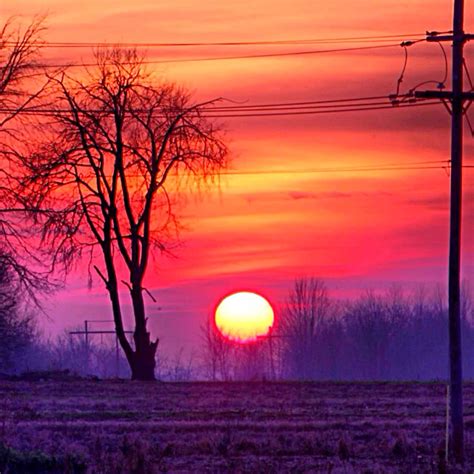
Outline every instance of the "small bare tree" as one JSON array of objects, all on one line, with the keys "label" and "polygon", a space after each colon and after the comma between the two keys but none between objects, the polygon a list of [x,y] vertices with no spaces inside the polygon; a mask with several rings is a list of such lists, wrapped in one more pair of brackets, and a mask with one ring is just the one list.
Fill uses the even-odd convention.
[{"label": "small bare tree", "polygon": [[201,326],[202,350],[201,357],[205,377],[213,381],[220,380],[227,381],[231,379],[231,364],[233,361],[233,344],[220,333],[216,327],[214,321],[210,318],[208,318],[205,325]]},{"label": "small bare tree", "polygon": [[[87,255],[92,265],[99,254],[103,264],[93,265],[109,293],[117,336],[128,360],[134,380],[154,380],[155,358],[158,341],[152,339],[148,330],[144,297],[145,283],[150,258],[156,250],[166,252],[176,236],[177,222],[172,203],[172,192],[179,183],[211,180],[226,163],[227,150],[214,123],[204,117],[203,108],[214,101],[194,105],[185,91],[173,85],[154,85],[144,69],[143,61],[135,51],[112,49],[96,53],[97,67],[82,80],[64,73],[51,79],[56,84],[53,117],[45,122],[42,141],[30,146],[24,142],[21,154],[16,147],[9,150],[9,158],[18,168],[23,178],[17,192],[22,204],[29,212],[33,222],[40,223],[42,230],[42,246],[52,254],[54,263],[59,261],[68,269],[82,255]],[[134,319],[134,348],[124,332],[120,282],[128,288]]]},{"label": "small bare tree", "polygon": [[354,358],[363,369],[364,377],[370,380],[381,380],[389,371],[389,365],[388,356],[394,333],[401,328],[404,320],[409,312],[409,308],[405,305],[400,290],[392,291],[383,296],[368,291],[358,299],[347,305],[344,317],[350,331],[349,335],[354,353]]},{"label": "small bare tree", "polygon": [[326,286],[322,280],[308,277],[295,280],[294,288],[290,291],[279,325],[281,333],[286,336],[283,342],[285,346],[284,357],[290,377],[308,379],[314,377],[317,360],[318,333],[321,331],[324,320],[329,316],[330,302]]}]

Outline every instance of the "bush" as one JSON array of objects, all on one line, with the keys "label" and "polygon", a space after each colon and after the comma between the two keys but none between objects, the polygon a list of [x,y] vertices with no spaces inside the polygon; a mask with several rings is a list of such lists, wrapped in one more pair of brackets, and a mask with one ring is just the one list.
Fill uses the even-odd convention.
[{"label": "bush", "polygon": [[49,456],[39,451],[26,452],[15,450],[2,443],[0,446],[0,472],[7,472],[10,474],[22,474],[26,473],[33,474],[81,474],[86,473],[87,467],[84,461],[70,455],[62,457]]}]

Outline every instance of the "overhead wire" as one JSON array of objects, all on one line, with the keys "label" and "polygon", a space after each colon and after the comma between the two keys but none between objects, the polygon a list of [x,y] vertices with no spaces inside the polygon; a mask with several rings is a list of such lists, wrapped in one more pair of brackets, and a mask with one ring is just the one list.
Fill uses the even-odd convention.
[{"label": "overhead wire", "polygon": [[384,100],[387,104],[387,95],[380,95],[378,96],[370,96],[349,98],[317,100],[312,101],[290,102],[271,103],[243,104],[228,106],[205,107],[201,110],[250,110],[257,109],[276,108],[293,106],[296,108],[308,106],[313,106],[317,105],[323,107],[334,105],[335,108],[339,104],[346,104],[355,103],[359,105],[362,102]]},{"label": "overhead wire", "polygon": [[[401,72],[397,82],[396,93],[389,96],[391,101],[395,105],[402,103],[414,95],[414,92],[420,87],[427,84],[436,84],[437,88],[441,90],[445,88],[445,85],[448,78],[448,70],[449,68],[447,55],[444,47],[442,43],[438,42],[440,48],[444,59],[444,74],[443,79],[439,81],[433,80],[429,80],[421,82],[416,85],[409,90],[400,101],[400,93],[401,87],[407,67],[408,61],[408,47],[427,40],[419,39],[421,40],[409,41],[404,41],[400,44],[404,49],[404,60]],[[436,36],[442,33],[438,32],[427,32],[427,36]]]},{"label": "overhead wire", "polygon": [[340,167],[296,169],[253,170],[231,170],[220,172],[224,175],[254,175],[277,174],[306,174],[327,173],[350,172],[388,171],[396,171],[434,169],[444,169],[449,162],[449,160],[433,160],[431,161],[424,161],[412,162],[405,165],[401,165],[398,163],[391,163],[379,165],[370,165],[355,167]]},{"label": "overhead wire", "polygon": [[395,94],[397,98],[399,97],[400,93],[401,85],[403,81],[408,62],[408,50],[407,45],[403,44],[402,45],[402,46],[404,50],[404,61],[400,75],[397,81],[396,93]]},{"label": "overhead wire", "polygon": [[444,169],[446,167],[440,165],[434,166],[415,166],[383,167],[377,167],[361,169],[355,168],[320,168],[296,170],[270,170],[240,171],[233,171],[227,172],[225,171],[220,174],[225,175],[276,175],[280,174],[284,175],[289,174],[315,174],[322,173],[326,174],[339,173],[355,173],[374,172],[397,171],[438,170]]},{"label": "overhead wire", "polygon": [[[101,47],[105,48],[124,47],[143,47],[147,48],[154,47],[175,47],[226,46],[257,46],[290,45],[311,44],[341,42],[350,42],[389,41],[399,38],[425,36],[425,33],[400,33],[402,34],[338,37],[311,38],[301,39],[265,40],[241,41],[220,41],[198,42],[92,42],[44,41],[40,42],[40,47],[63,48],[86,48]],[[3,43],[7,46],[13,46],[16,44],[13,40]]]},{"label": "overhead wire", "polygon": [[[204,112],[204,116],[216,118],[243,118],[258,117],[308,115],[349,112],[372,111],[399,108],[434,105],[439,102],[427,100],[415,102],[412,98],[408,103],[394,103],[392,95],[392,104],[385,102],[386,96],[374,96],[362,98],[340,99],[286,103],[260,104],[205,107],[200,113]],[[355,51],[384,48],[398,46],[397,44],[385,45],[333,49],[329,50],[315,50],[257,54],[253,55],[199,58],[175,59],[156,61],[144,61],[145,64],[151,63],[217,60],[252,58],[259,58],[316,54],[346,51]],[[400,88],[408,62],[408,56],[407,47],[423,40],[406,41],[401,44],[404,48],[405,56],[403,67],[397,83],[396,98],[400,97]],[[46,115],[50,114],[57,115],[63,113],[70,113],[70,111],[30,109],[20,112],[26,114]],[[79,66],[79,64],[70,64],[54,65],[50,64],[46,67],[64,67]],[[406,100],[412,95],[412,91],[402,97]],[[247,43],[218,43],[222,45],[237,44],[248,44]],[[82,67],[95,66],[95,64],[81,64]],[[443,48],[443,53],[446,60],[446,55]],[[257,42],[248,42],[252,45]],[[387,39],[392,35],[386,35]],[[186,43],[175,43],[183,45]]]},{"label": "overhead wire", "polygon": [[277,111],[294,110],[317,109],[333,109],[346,108],[350,106],[365,107],[383,105],[389,105],[386,99],[385,101],[380,101],[349,103],[339,104],[317,105],[286,106],[276,105],[278,106],[264,107],[257,107],[253,106],[249,108],[218,107],[214,108],[210,107],[200,109],[206,112],[217,112],[221,113],[230,112],[258,112]]},{"label": "overhead wire", "polygon": [[[327,114],[383,110],[395,110],[403,108],[407,108],[424,106],[439,105],[440,101],[427,99],[418,99],[415,103],[405,103],[394,106],[387,101],[386,103],[364,104],[360,106],[352,104],[344,105],[304,107],[296,108],[278,108],[240,110],[234,110],[213,111],[209,109],[199,115],[210,118],[238,118],[280,116],[287,116],[310,115]],[[18,115],[49,116],[58,116],[71,114],[71,110],[55,110],[51,109],[47,110],[38,109],[32,110],[25,109],[18,112]],[[0,113],[14,113],[14,109],[0,109]],[[84,111],[77,112],[90,114],[95,112],[105,113],[105,111],[94,111],[90,110]],[[166,118],[165,115],[158,113],[152,116],[155,118]],[[191,113],[187,116],[196,116],[196,113]],[[131,111],[134,113],[140,113],[140,111]]]},{"label": "overhead wire", "polygon": [[[272,58],[283,57],[304,56],[335,53],[344,52],[355,52],[390,48],[399,47],[398,43],[393,44],[386,44],[380,45],[325,49],[283,52],[265,53],[250,54],[244,55],[216,56],[201,57],[191,58],[193,57],[155,60],[146,60],[140,61],[140,64],[146,65],[155,64],[181,63],[194,62],[205,62],[250,59]],[[87,67],[97,67],[98,63],[62,63],[54,64],[48,63],[38,64],[38,67],[59,69],[64,68]],[[137,63],[127,62],[122,62],[121,65],[132,65]]]},{"label": "overhead wire", "polygon": [[388,102],[387,105],[364,107],[350,107],[342,109],[312,110],[288,112],[272,112],[239,113],[207,114],[205,115],[208,117],[221,118],[258,117],[281,116],[311,115],[326,114],[367,111],[388,110],[395,110],[403,108],[408,108],[424,106],[439,105],[439,101],[434,101],[426,100],[425,102],[419,103],[402,104],[395,107]]},{"label": "overhead wire", "polygon": [[[388,96],[371,96],[341,99],[310,101],[207,107],[202,109],[205,117],[235,118],[306,115],[385,110],[435,105],[439,105],[439,101],[421,100],[400,103],[395,106],[389,102],[382,102]],[[402,36],[422,36],[422,34],[413,34],[336,38],[327,38],[300,40],[245,41],[235,42],[153,43],[119,43],[113,44],[90,42],[45,42],[43,46],[54,48],[115,47],[119,46],[140,47],[180,47],[203,46],[229,46],[288,45],[357,42],[387,42]],[[447,160],[411,162],[405,165],[395,164],[339,168],[326,168],[259,170],[227,170],[222,172],[223,175],[252,175],[356,172],[360,173],[367,172],[404,171],[446,169]],[[353,52],[397,47],[401,44],[388,44],[319,50],[292,51],[256,54],[155,60],[143,61],[142,64],[153,64],[267,58],[324,54],[342,52]],[[448,73],[448,62],[445,48],[439,43],[444,57],[445,65],[445,74],[442,81],[424,81],[412,88],[408,94],[399,94],[408,63],[408,51],[407,47],[424,40],[420,40],[404,42],[400,45],[404,48],[405,57],[402,70],[397,82],[396,96],[409,101],[415,89],[429,83],[437,83],[439,88],[444,87]],[[22,111],[19,113],[37,115],[53,115],[72,112],[67,110],[41,109],[37,108]],[[94,67],[98,64],[76,63],[67,64],[45,64],[41,66],[51,68],[76,67]],[[3,108],[0,113],[8,113],[12,111]],[[474,168],[470,165],[464,165],[463,168]]]},{"label": "overhead wire", "polygon": [[[290,107],[290,106],[301,107],[308,105],[319,105],[323,106],[332,104],[357,103],[364,101],[376,101],[384,99],[388,99],[386,95],[380,95],[376,96],[348,97],[344,98],[303,101],[258,103],[254,104],[241,103],[237,103],[237,105],[206,107],[201,108],[200,110],[246,110],[251,110],[257,108]],[[69,113],[71,109],[58,109],[46,108],[42,106],[31,106],[23,110],[30,112],[39,111],[49,113]],[[236,105],[235,101],[225,98],[220,98],[215,101],[223,102],[230,102]],[[103,113],[104,110],[87,109],[87,113],[99,112]],[[16,109],[10,109],[3,107],[0,111],[7,112],[12,112]],[[148,109],[133,109],[133,112],[148,112]]]},{"label": "overhead wire", "polygon": [[438,87],[439,89],[443,89],[448,78],[448,71],[449,69],[448,60],[445,48],[442,43],[443,42],[439,42],[437,43],[441,49],[444,59],[445,71],[443,79],[439,82]]},{"label": "overhead wire", "polygon": [[[312,108],[318,108],[325,109],[329,108],[362,107],[377,105],[389,105],[388,96],[384,95],[377,95],[375,96],[365,96],[301,101],[281,102],[271,102],[250,104],[246,103],[236,103],[229,99],[223,97],[216,99],[215,103],[226,102],[230,102],[235,105],[207,105],[199,108],[199,112],[227,112],[231,111],[242,112],[248,112],[274,110],[292,110]],[[55,108],[40,106],[30,106],[22,109],[21,113],[37,113],[52,114],[71,113],[70,108]],[[78,113],[107,113],[107,109],[85,109],[81,111],[78,107]],[[425,102],[430,99],[417,99],[411,98],[407,93],[399,96],[405,98],[410,98],[410,102],[406,104],[418,102]],[[149,113],[149,109],[141,109],[135,108],[124,111],[131,113]],[[0,112],[7,113],[11,113],[17,110],[13,108],[2,107]],[[173,112],[173,109],[164,107],[160,109],[164,112]]]},{"label": "overhead wire", "polygon": [[[423,160],[421,161],[415,161],[404,164],[396,163],[385,163],[377,165],[364,165],[353,167],[333,167],[319,168],[289,169],[257,170],[224,170],[219,173],[221,175],[255,175],[278,174],[306,174],[350,172],[394,171],[402,171],[432,169],[444,169],[450,166],[450,160]],[[143,175],[132,173],[127,173],[127,177],[132,178],[143,178]],[[474,167],[469,165],[463,167],[470,168]],[[111,178],[112,174],[105,177]],[[5,179],[5,177],[0,177],[0,180]]]},{"label": "overhead wire", "polygon": [[[443,170],[450,169],[450,165],[446,160],[442,161],[435,161],[431,166],[428,161],[426,165],[414,165],[409,163],[405,165],[388,166],[380,165],[376,166],[358,167],[309,168],[301,169],[284,169],[262,170],[223,170],[218,173],[222,176],[237,176],[279,175],[312,174],[358,173],[377,172],[404,171],[437,170]],[[135,174],[127,174],[127,178],[143,178],[143,175]],[[474,169],[474,165],[463,165],[463,168]],[[173,173],[169,175],[175,177],[178,175]],[[0,181],[7,179],[4,177],[0,177]],[[95,179],[93,175],[90,179]],[[112,176],[105,176],[109,178]]]}]

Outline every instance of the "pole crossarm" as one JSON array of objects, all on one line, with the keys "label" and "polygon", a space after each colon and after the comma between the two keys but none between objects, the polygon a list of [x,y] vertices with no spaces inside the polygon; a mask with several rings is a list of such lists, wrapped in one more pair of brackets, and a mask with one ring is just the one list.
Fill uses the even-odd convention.
[{"label": "pole crossarm", "polygon": [[[69,331],[69,336],[78,335],[85,335],[86,355],[86,368],[88,371],[89,365],[89,336],[95,334],[105,335],[111,334],[115,335],[116,369],[116,376],[119,377],[120,375],[120,365],[119,348],[118,337],[115,330],[89,330],[91,323],[113,323],[113,321],[101,319],[97,319],[93,320],[84,320],[84,330]],[[134,331],[130,330],[124,330],[123,333],[126,334],[134,334]]]},{"label": "pole crossarm", "polygon": [[[423,91],[414,91],[415,98],[424,98],[431,99],[435,98],[442,99],[452,100],[455,94],[451,91],[427,90]],[[464,101],[470,101],[474,100],[474,92],[463,92],[458,96]]]},{"label": "pole crossarm", "polygon": [[[116,332],[112,330],[91,330],[87,331],[73,331],[69,332],[70,335],[85,334],[116,334]],[[133,334],[133,331],[124,331],[125,334]]]},{"label": "pole crossarm", "polygon": [[460,35],[429,35],[426,37],[426,41],[429,42],[452,42],[458,40],[465,42],[469,41],[474,40],[474,34],[469,34],[463,33]]}]

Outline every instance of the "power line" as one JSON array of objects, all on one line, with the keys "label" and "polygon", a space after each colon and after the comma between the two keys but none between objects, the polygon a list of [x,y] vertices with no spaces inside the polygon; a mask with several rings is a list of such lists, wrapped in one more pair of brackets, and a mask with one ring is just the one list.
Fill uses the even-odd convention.
[{"label": "power line", "polygon": [[[204,62],[228,60],[251,59],[257,59],[279,57],[285,57],[302,56],[324,54],[343,52],[352,52],[374,50],[388,48],[400,47],[399,43],[390,44],[344,48],[339,48],[320,50],[308,50],[288,52],[282,52],[242,55],[201,57],[193,58],[150,60],[139,61],[142,65],[153,64],[181,63],[192,62]],[[63,68],[86,67],[98,67],[98,63],[74,63],[52,64],[45,63],[43,64],[38,64],[38,67],[49,68]],[[121,65],[133,65],[137,63],[121,62]]]},{"label": "power line", "polygon": [[250,106],[249,108],[229,107],[214,107],[216,108],[209,107],[201,109],[202,111],[209,112],[217,112],[221,113],[237,111],[238,112],[256,112],[279,111],[291,110],[322,109],[333,109],[345,108],[350,106],[365,107],[381,105],[388,105],[387,99],[383,101],[361,102],[353,104],[351,103],[322,105],[314,105],[288,106],[278,105],[265,107],[260,107]]},{"label": "power line", "polygon": [[[423,170],[445,170],[450,168],[450,160],[426,160],[424,161],[417,161],[411,162],[401,165],[398,163],[385,163],[377,165],[364,165],[356,167],[340,167],[318,168],[292,169],[256,170],[222,170],[219,174],[224,176],[229,175],[270,175],[303,174],[336,173],[345,172],[358,172],[360,173],[378,171],[400,171]],[[127,178],[143,178],[144,175],[133,173],[127,173]],[[474,168],[474,165],[464,165],[463,168]],[[4,177],[0,177],[1,181],[9,178]],[[107,178],[111,178],[113,175],[106,175]],[[89,176],[95,178],[94,173]],[[171,176],[177,176],[177,174],[171,174]]]},{"label": "power line", "polygon": [[328,114],[352,112],[387,110],[394,110],[417,107],[426,106],[439,105],[439,102],[435,101],[426,101],[422,103],[402,104],[395,106],[388,104],[384,106],[356,107],[341,108],[339,109],[315,110],[288,112],[274,112],[252,113],[207,114],[204,116],[212,118],[237,118],[264,117],[287,116],[310,115]]},{"label": "power line", "polygon": [[[394,39],[400,39],[408,37],[424,37],[425,33],[404,33],[400,34],[364,36],[311,38],[303,39],[267,40],[243,41],[228,41],[206,42],[92,42],[46,41],[38,43],[41,47],[62,48],[82,48],[101,47],[105,48],[124,47],[174,47],[221,46],[238,46],[293,45],[326,43],[343,42],[349,42],[390,41]],[[11,41],[6,41],[4,45],[13,46],[17,43]]]},{"label": "power line", "polygon": [[[395,106],[388,103],[377,102],[358,105],[354,104],[327,106],[301,107],[273,108],[242,110],[236,110],[234,113],[232,110],[214,111],[208,109],[199,116],[210,118],[239,118],[289,116],[327,114],[370,111],[387,110],[395,110],[415,107],[439,105],[439,102],[435,100],[425,100],[414,103],[402,103]],[[19,115],[42,116],[53,116],[70,115],[73,111],[65,109],[61,110],[47,109],[40,109],[15,111],[15,109],[0,109],[0,113],[16,113]],[[78,110],[77,112],[82,114],[107,113],[107,111],[91,110],[82,111]],[[152,116],[157,119],[167,118],[165,115],[157,113]],[[146,111],[130,111],[134,113],[146,113]],[[195,117],[196,113],[189,113],[188,116]]]},{"label": "power line", "polygon": [[[216,104],[219,101],[230,102],[235,105],[223,106],[208,106],[200,108],[201,111],[234,110],[252,110],[256,108],[270,108],[289,107],[302,108],[307,105],[311,106],[315,105],[328,106],[332,104],[357,103],[364,101],[378,101],[383,99],[386,101],[389,96],[385,95],[380,95],[376,96],[365,96],[359,97],[315,100],[284,102],[272,102],[251,104],[243,103],[236,103],[230,99],[220,98],[216,100]],[[70,109],[58,109],[46,108],[43,106],[31,107],[21,109],[25,112],[30,112],[61,113],[70,113]],[[3,107],[0,110],[6,113],[12,113],[17,110],[13,108]],[[92,109],[87,109],[87,113],[104,113],[106,110]],[[143,112],[148,114],[149,109],[132,109],[131,112],[138,113]],[[401,98],[412,98],[411,95],[404,94],[397,96]],[[162,110],[171,110],[163,107]]]},{"label": "power line", "polygon": [[[310,174],[317,174],[322,173],[326,174],[339,173],[358,173],[375,172],[396,171],[439,170],[446,169],[447,166],[436,165],[416,166],[402,166],[390,166],[384,167],[384,166],[361,168],[313,168],[297,170],[286,169],[274,170],[260,170],[238,171],[224,171],[219,174],[224,175],[265,175]],[[464,166],[468,168],[470,166]]]},{"label": "power line", "polygon": [[[371,96],[337,99],[314,100],[312,101],[269,103],[261,103],[246,105],[218,106],[210,107],[206,107],[200,110],[248,110],[261,109],[274,108],[287,107],[304,108],[304,106],[312,106],[321,105],[322,107],[329,106],[333,103],[335,108],[339,104],[357,102],[359,106],[361,102],[385,100],[385,104],[388,97],[387,95],[382,95],[378,96]],[[399,97],[409,97],[405,95],[400,95]]]},{"label": "power line", "polygon": [[[104,48],[102,49],[115,48],[129,48],[133,49],[150,48],[172,48],[231,47],[274,46],[293,46],[304,45],[327,44],[348,44],[379,43],[390,42],[396,40],[401,40],[405,37],[399,36],[393,36],[385,38],[372,37],[357,39],[359,38],[341,38],[313,39],[270,41],[240,42],[201,42],[175,43],[117,42],[79,42],[75,43],[61,42],[49,42],[41,43],[42,48],[67,49]],[[419,40],[424,42],[424,39]]]},{"label": "power line", "polygon": [[[414,166],[409,164],[405,165],[391,166],[378,166],[362,168],[318,168],[296,169],[258,170],[225,170],[218,173],[222,176],[239,176],[280,175],[315,174],[355,173],[379,172],[402,171],[437,170],[449,170],[451,166],[441,160],[438,165]],[[127,174],[126,178],[143,178],[143,175],[135,174]],[[473,169],[474,165],[463,165],[463,169]],[[8,179],[4,177],[0,177],[0,181]],[[177,174],[171,174],[171,176],[176,178]],[[94,174],[89,177],[95,179]],[[113,177],[108,174],[107,178]]]}]

